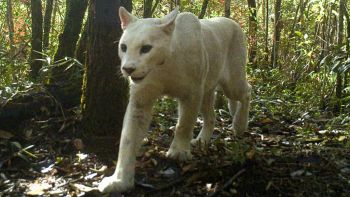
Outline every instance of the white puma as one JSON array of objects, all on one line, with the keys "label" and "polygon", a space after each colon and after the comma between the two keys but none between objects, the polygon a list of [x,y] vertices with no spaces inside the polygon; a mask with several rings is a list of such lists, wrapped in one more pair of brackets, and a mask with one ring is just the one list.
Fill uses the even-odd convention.
[{"label": "white puma", "polygon": [[[245,69],[247,54],[245,36],[242,30],[237,23],[229,19],[221,17],[204,20],[200,20],[194,15],[190,13],[178,13],[178,8],[166,16],[160,19],[138,19],[121,6],[119,12],[122,27],[124,31],[119,44],[119,55],[121,59],[121,70],[124,76],[131,79],[129,104],[125,115],[121,138],[118,161],[115,172],[111,177],[104,178],[98,187],[101,192],[126,191],[134,186],[135,163],[137,151],[150,123],[152,116],[152,107],[156,100],[163,95],[168,95],[176,98],[179,102],[179,117],[174,137],[166,156],[173,159],[186,160],[191,158],[191,139],[194,144],[199,140],[205,143],[209,142],[213,131],[215,118],[214,109],[214,98],[216,86],[220,86],[229,100],[229,107],[233,120],[233,128],[238,134],[247,130],[248,117],[251,87],[247,81]],[[192,140],[192,132],[199,110],[204,118],[203,128],[196,139]]]}]

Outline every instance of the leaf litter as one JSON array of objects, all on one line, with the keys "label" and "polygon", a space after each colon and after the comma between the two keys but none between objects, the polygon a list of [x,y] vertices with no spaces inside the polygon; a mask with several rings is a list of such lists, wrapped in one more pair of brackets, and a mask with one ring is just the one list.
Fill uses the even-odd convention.
[{"label": "leaf litter", "polygon": [[[102,194],[97,191],[97,187],[102,178],[113,173],[117,156],[108,152],[96,153],[88,149],[89,145],[85,143],[83,132],[81,128],[79,115],[67,110],[64,119],[59,114],[44,120],[40,117],[27,121],[19,131],[13,132],[1,130],[0,135],[1,140],[0,147],[1,154],[0,163],[0,196],[20,196],[24,194],[30,196],[189,196],[326,196],[347,196],[350,192],[350,167],[349,132],[341,128],[337,129],[327,129],[317,124],[317,120],[303,116],[296,119],[286,116],[253,111],[248,131],[241,137],[237,137],[230,129],[230,118],[225,109],[216,110],[217,120],[211,144],[207,145],[200,144],[192,149],[194,157],[192,161],[184,162],[179,162],[167,159],[165,154],[171,142],[176,118],[174,113],[156,113],[148,136],[144,141],[142,148],[143,152],[137,158],[135,182],[135,189],[129,192],[124,193]],[[198,118],[195,130],[196,135],[200,131],[202,119]],[[110,145],[104,149],[111,149]]]}]

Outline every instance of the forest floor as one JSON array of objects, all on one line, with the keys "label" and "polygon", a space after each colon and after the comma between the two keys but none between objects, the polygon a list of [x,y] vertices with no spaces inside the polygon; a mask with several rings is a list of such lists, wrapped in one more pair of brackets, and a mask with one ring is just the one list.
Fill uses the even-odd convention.
[{"label": "forest floor", "polygon": [[[116,193],[103,195],[95,189],[103,177],[112,173],[117,156],[113,153],[116,146],[111,143],[94,143],[101,151],[92,151],[84,140],[79,117],[74,109],[66,111],[64,116],[60,113],[46,117],[39,117],[26,121],[16,133],[0,130],[0,196],[160,196],[260,196],[350,196],[350,131],[340,125],[330,129],[325,126],[328,120],[326,116],[320,116],[316,119],[306,113],[298,117],[280,112],[268,113],[268,110],[257,111],[253,102],[249,130],[242,138],[235,137],[230,129],[230,117],[228,112],[222,109],[216,111],[217,115],[216,127],[212,139],[212,143],[207,147],[194,147],[192,152],[194,156],[192,161],[181,163],[167,159],[164,155],[171,141],[176,120],[176,112],[164,106],[159,107],[168,111],[156,112],[148,136],[144,141],[142,148],[143,154],[137,158],[135,189],[127,193]],[[199,132],[202,121],[199,117],[194,132]]]}]

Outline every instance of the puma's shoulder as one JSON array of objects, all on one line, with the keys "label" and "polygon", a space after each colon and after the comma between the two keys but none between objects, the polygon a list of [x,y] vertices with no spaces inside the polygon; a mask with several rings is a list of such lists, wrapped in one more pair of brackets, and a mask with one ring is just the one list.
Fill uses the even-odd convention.
[{"label": "puma's shoulder", "polygon": [[243,31],[239,24],[233,20],[225,17],[214,17],[216,18],[206,19],[201,19],[200,22],[203,28],[212,30],[213,31],[225,31],[232,34],[233,32],[233,34],[237,32],[243,32]]},{"label": "puma's shoulder", "polygon": [[190,31],[194,32],[198,31],[199,33],[201,29],[201,26],[198,18],[192,13],[186,12],[185,12],[178,14],[178,15],[175,21],[175,30],[183,32],[185,31],[186,32]]}]

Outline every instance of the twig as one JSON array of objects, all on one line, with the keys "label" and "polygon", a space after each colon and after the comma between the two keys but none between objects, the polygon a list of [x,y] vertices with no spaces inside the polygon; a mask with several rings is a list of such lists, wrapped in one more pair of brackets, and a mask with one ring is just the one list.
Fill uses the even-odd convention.
[{"label": "twig", "polygon": [[209,195],[208,196],[208,197],[212,197],[216,196],[221,193],[224,189],[228,188],[236,178],[237,178],[243,173],[247,170],[244,169],[242,169],[239,171],[232,177],[226,182],[222,188],[217,190]]},{"label": "twig", "polygon": [[152,193],[163,190],[167,189],[182,182],[183,182],[184,178],[182,177],[179,178],[169,183],[162,186],[153,188],[149,187],[145,187],[145,186],[139,183],[135,183],[139,186],[143,186],[142,187],[153,189],[152,190],[146,193],[146,196],[151,193]]}]

